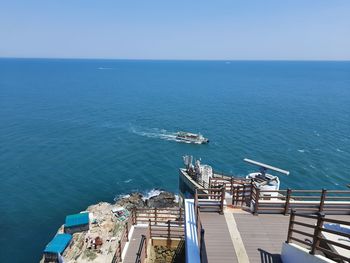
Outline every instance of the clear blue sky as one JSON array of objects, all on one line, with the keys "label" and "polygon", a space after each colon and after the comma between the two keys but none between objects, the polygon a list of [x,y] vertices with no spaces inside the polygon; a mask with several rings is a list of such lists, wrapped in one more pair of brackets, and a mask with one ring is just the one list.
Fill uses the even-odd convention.
[{"label": "clear blue sky", "polygon": [[22,0],[0,0],[0,57],[43,57],[66,58],[105,58],[138,59],[266,59],[338,60],[350,60],[350,0],[199,0]]}]

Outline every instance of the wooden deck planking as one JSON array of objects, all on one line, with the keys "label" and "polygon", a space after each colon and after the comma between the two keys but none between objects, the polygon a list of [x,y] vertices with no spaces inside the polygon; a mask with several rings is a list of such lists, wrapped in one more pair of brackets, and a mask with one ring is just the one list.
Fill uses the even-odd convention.
[{"label": "wooden deck planking", "polygon": [[[249,259],[251,263],[258,262],[272,262],[270,263],[280,262],[280,256],[282,245],[282,243],[286,242],[290,216],[275,214],[259,214],[259,216],[254,216],[250,214],[242,214],[234,213],[234,217],[248,255]],[[303,218],[297,217],[295,220],[313,225],[317,222],[312,219]],[[349,220],[350,217],[345,215],[330,215],[326,217],[342,220]],[[309,228],[305,228],[300,226],[294,228],[304,231],[313,235],[313,230]],[[308,237],[297,234],[293,234],[293,236],[302,240]],[[305,246],[297,242],[298,245]]]},{"label": "wooden deck planking", "polygon": [[238,262],[236,255],[230,235],[228,227],[226,223],[225,216],[217,213],[201,212],[201,218],[202,224],[205,230],[205,255],[202,262],[219,263],[224,263],[228,262],[233,263]]},{"label": "wooden deck planking", "polygon": [[237,226],[242,238],[248,256],[251,263],[258,262],[281,262],[280,255],[283,241],[284,243],[286,241],[289,221],[289,216],[277,215],[264,215],[254,216],[250,214],[234,214],[234,216]]},{"label": "wooden deck planking", "polygon": [[125,257],[123,261],[123,263],[135,263],[136,258],[136,254],[139,248],[140,243],[142,234],[146,235],[147,228],[145,227],[137,227],[137,225],[134,229],[134,230],[130,239],[129,245],[127,249]]}]

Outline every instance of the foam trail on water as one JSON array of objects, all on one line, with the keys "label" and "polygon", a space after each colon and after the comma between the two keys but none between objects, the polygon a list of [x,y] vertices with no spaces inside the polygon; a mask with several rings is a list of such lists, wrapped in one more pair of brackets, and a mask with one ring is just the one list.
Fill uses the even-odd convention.
[{"label": "foam trail on water", "polygon": [[176,132],[170,132],[164,129],[153,128],[151,129],[143,129],[137,128],[133,126],[130,126],[130,131],[135,134],[141,136],[147,137],[150,138],[155,138],[170,141],[181,141],[176,139]]}]

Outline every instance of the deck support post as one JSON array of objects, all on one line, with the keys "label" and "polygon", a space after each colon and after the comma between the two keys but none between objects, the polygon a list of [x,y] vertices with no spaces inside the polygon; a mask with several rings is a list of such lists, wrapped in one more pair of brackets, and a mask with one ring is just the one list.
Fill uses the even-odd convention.
[{"label": "deck support post", "polygon": [[323,223],[324,218],[325,214],[321,212],[318,212],[317,215],[318,217],[316,225],[314,232],[312,245],[311,247],[311,251],[309,253],[313,255],[315,254],[316,250],[319,245],[320,241],[320,234]]},{"label": "deck support post", "polygon": [[290,203],[291,193],[292,191],[289,187],[287,190],[287,193],[285,202],[284,215],[287,215],[289,211]]}]

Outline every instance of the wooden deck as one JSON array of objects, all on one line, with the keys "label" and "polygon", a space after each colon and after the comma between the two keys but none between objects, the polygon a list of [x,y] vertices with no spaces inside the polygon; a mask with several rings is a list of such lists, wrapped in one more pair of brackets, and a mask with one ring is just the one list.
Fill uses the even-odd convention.
[{"label": "wooden deck", "polygon": [[218,213],[206,212],[201,212],[201,219],[203,227],[205,230],[205,238],[204,236],[205,244],[204,255],[207,255],[201,258],[203,263],[209,262],[212,263],[226,263],[228,262],[233,263],[238,262],[233,244],[230,235],[229,230],[225,218],[225,216]]},{"label": "wooden deck", "polygon": [[256,216],[249,214],[234,214],[234,217],[248,256],[251,263],[259,262],[270,262],[276,263],[282,262],[280,258],[282,243],[286,241],[289,222],[289,216],[279,215],[275,214],[271,215],[262,215]]},{"label": "wooden deck", "polygon": [[129,245],[127,249],[125,257],[123,261],[123,263],[135,263],[136,258],[136,254],[139,248],[140,243],[142,234],[146,235],[147,228],[145,227],[140,227],[136,226],[130,239]]},{"label": "wooden deck", "polygon": [[[290,217],[276,214],[260,214],[258,217],[250,214],[245,214],[233,213],[234,217],[248,256],[251,263],[260,262],[278,263],[281,262],[280,256],[282,244],[286,241]],[[349,220],[350,216],[342,215],[333,215],[328,217],[341,220]],[[315,224],[315,220],[303,219],[303,223]],[[304,240],[306,237],[296,234],[295,237]],[[302,230],[313,234],[312,230],[303,228]],[[297,244],[303,246],[302,244]]]}]

